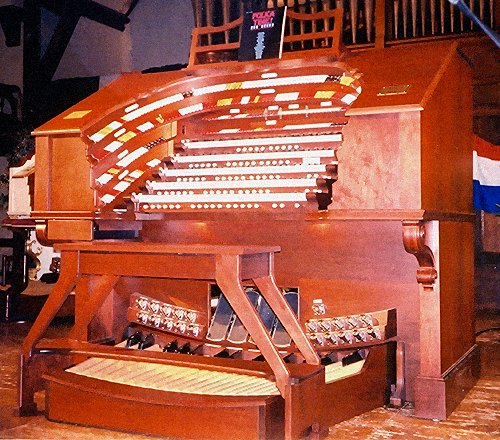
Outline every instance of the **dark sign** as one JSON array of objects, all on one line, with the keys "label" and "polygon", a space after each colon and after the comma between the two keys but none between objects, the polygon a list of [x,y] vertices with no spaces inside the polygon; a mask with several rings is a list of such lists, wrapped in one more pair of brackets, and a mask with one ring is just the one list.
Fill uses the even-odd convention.
[{"label": "dark sign", "polygon": [[242,26],[239,52],[238,57],[239,61],[244,61],[273,58],[280,58],[281,56],[285,21],[286,7],[270,9],[259,11],[249,11],[245,13]]}]

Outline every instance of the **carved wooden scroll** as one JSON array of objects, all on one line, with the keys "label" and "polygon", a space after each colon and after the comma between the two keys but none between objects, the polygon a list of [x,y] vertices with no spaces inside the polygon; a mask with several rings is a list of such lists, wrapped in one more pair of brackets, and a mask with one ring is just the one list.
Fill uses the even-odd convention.
[{"label": "carved wooden scroll", "polygon": [[405,250],[409,253],[414,254],[420,266],[417,270],[417,282],[422,285],[424,291],[432,291],[437,277],[437,271],[435,267],[435,259],[432,251],[425,243],[425,237],[426,233],[425,229],[425,225],[423,221],[403,221],[403,242]]}]

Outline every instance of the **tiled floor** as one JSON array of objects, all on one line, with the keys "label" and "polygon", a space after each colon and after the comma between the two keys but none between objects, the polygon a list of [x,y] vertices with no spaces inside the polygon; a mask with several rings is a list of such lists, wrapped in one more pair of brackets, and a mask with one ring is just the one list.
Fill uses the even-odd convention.
[{"label": "tiled floor", "polygon": [[[487,364],[486,373],[447,420],[439,422],[415,418],[411,414],[411,408],[396,410],[381,408],[369,412],[337,425],[331,428],[328,440],[383,439],[468,439],[472,440],[500,439],[500,349],[500,331],[489,331],[481,334],[477,339],[483,349],[487,351]],[[37,416],[20,418],[16,415],[17,389],[17,362],[19,348],[26,333],[29,328],[29,324],[0,324],[0,439],[64,439],[79,440],[99,438],[104,440],[111,439],[146,439],[151,437],[51,422],[46,419],[42,410]],[[499,326],[498,316],[491,317],[479,321],[478,330]],[[66,330],[65,326],[50,328],[47,336],[60,334]],[[44,393],[37,393],[37,404],[43,411],[44,403]],[[78,401],[68,403],[78,405]]]}]

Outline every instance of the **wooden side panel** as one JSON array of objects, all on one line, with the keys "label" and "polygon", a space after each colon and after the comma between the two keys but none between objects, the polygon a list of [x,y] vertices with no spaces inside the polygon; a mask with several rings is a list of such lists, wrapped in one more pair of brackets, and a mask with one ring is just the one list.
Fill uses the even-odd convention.
[{"label": "wooden side panel", "polygon": [[445,419],[473,385],[478,376],[477,348],[474,344],[473,245],[472,235],[473,223],[441,222],[434,221],[427,224],[426,233],[426,244],[432,251],[438,276],[431,286],[420,286],[420,373],[414,383],[415,413],[418,417]]},{"label": "wooden side panel", "polygon": [[34,211],[94,211],[94,203],[93,192],[90,187],[90,165],[86,157],[86,146],[79,137],[70,135],[60,136],[53,135],[49,137],[42,136],[37,138],[36,153],[35,194]]},{"label": "wooden side panel", "polygon": [[480,355],[478,346],[474,346],[454,369],[442,378],[438,377],[418,377],[415,386],[415,416],[437,420],[445,420],[452,412],[479,379],[480,373]]},{"label": "wooden side panel", "polygon": [[87,160],[86,155],[86,146],[80,138],[71,136],[73,137],[54,137],[52,141],[52,165],[51,180],[54,184],[52,190],[52,210],[68,210],[75,211],[94,210],[93,192],[90,187],[90,164]]},{"label": "wooden side panel", "polygon": [[344,131],[344,142],[338,153],[339,165],[337,182],[332,186],[333,202],[328,209],[419,209],[421,204],[420,187],[420,111],[414,111],[403,113],[389,113],[351,116],[348,124]]},{"label": "wooden side panel", "polygon": [[324,411],[320,402],[324,402],[328,398],[325,393],[325,376],[323,370],[289,387],[285,400],[286,409],[285,412],[285,428],[286,438],[294,439],[304,438],[312,432],[319,432],[327,429],[324,419]]},{"label": "wooden side panel", "polygon": [[[472,212],[472,92],[470,67],[460,55],[455,44],[437,44],[431,45],[416,45],[411,48],[395,47],[381,51],[376,50],[353,55],[348,61],[351,67],[357,67],[363,74],[363,91],[348,113],[352,115],[344,133],[345,139],[343,147],[339,152],[339,180],[333,185],[334,196],[338,191],[340,202],[339,207],[414,208],[445,212]],[[384,86],[397,86],[408,87],[407,92],[386,94],[381,93]],[[343,180],[347,162],[348,166],[348,179]]]},{"label": "wooden side panel", "polygon": [[70,219],[66,219],[62,220],[48,220],[47,225],[47,239],[52,241],[66,241],[70,240],[87,241],[91,240],[93,236],[93,228],[94,226],[92,220]]},{"label": "wooden side panel", "polygon": [[439,267],[440,281],[441,349],[441,367],[443,373],[455,364],[475,343],[474,318],[475,313],[474,306],[474,282],[473,223],[463,223],[441,222],[439,227],[440,245],[439,253],[440,261]]},{"label": "wooden side panel", "polygon": [[36,171],[34,181],[34,192],[33,209],[36,211],[45,211],[50,209],[50,199],[49,197],[51,185],[51,162],[50,158],[51,156],[52,144],[51,139],[47,136],[38,136],[36,139]]},{"label": "wooden side panel", "polygon": [[470,69],[466,62],[456,52],[452,52],[447,61],[443,64],[441,73],[437,76],[438,81],[433,93],[424,104],[425,109],[422,113],[422,123],[421,127],[422,139],[422,209],[446,212],[472,212],[472,90]]},{"label": "wooden side panel", "polygon": [[370,352],[363,368],[360,373],[342,380],[336,381],[331,383],[326,386],[326,392],[329,397],[327,400],[329,410],[324,412],[327,418],[326,423],[330,426],[381,406],[387,403],[386,399],[389,393],[390,383],[394,383],[393,373],[390,369],[390,365],[394,363],[394,344],[386,344],[379,346],[371,347]]}]

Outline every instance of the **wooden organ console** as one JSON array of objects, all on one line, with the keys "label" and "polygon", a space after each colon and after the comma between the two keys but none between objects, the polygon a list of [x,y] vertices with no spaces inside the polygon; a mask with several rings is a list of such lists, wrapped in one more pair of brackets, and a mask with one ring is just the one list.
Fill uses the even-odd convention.
[{"label": "wooden organ console", "polygon": [[[320,437],[332,424],[387,403],[414,402],[416,416],[445,419],[476,380],[478,355],[473,329],[472,179],[470,77],[455,44],[444,43],[354,53],[341,61],[323,54],[278,60],[194,65],[175,72],[125,75],[36,130],[36,165],[33,216],[40,241],[54,243],[61,256],[60,277],[22,347],[19,390],[21,415],[35,412],[34,391],[46,387],[46,413],[49,419],[180,438],[257,439]],[[45,330],[71,290],[75,290],[75,324],[67,339],[43,340]]]}]

